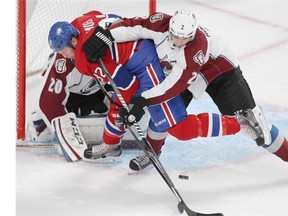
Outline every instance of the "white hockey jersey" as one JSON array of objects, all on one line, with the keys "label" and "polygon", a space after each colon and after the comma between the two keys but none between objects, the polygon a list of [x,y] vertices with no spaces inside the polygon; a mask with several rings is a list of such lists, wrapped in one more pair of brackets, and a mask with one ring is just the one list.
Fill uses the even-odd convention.
[{"label": "white hockey jersey", "polygon": [[169,21],[172,16],[162,13],[157,13],[145,18],[126,18],[121,22],[117,23],[109,28],[116,42],[121,42],[126,41],[137,40],[141,38],[146,39],[153,39],[157,52],[167,79],[160,84],[142,93],[142,96],[149,100],[149,104],[156,104],[174,97],[188,88],[193,94],[194,98],[200,98],[203,94],[206,88],[216,77],[239,66],[231,51],[218,36],[206,28],[199,26],[195,38],[190,42],[184,46],[179,48],[174,46],[170,38],[169,27]]}]

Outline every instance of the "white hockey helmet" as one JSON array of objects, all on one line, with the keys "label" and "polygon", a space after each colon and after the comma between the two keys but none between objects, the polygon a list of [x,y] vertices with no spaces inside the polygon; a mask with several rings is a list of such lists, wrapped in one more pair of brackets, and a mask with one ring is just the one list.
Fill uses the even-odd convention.
[{"label": "white hockey helmet", "polygon": [[171,18],[169,24],[169,32],[175,36],[183,38],[194,38],[197,30],[198,25],[197,22],[195,15],[190,11],[184,10],[177,10],[173,16]]}]

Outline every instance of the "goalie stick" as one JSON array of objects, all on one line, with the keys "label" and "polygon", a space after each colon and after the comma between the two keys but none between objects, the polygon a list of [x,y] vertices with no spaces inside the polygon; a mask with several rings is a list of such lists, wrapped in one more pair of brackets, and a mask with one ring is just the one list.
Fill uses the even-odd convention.
[{"label": "goalie stick", "polygon": [[[156,169],[168,186],[173,193],[178,199],[178,210],[181,214],[185,211],[186,212],[188,216],[223,216],[223,214],[221,213],[200,213],[193,211],[188,207],[179,193],[176,188],[174,184],[170,178],[168,174],[159,160],[155,152],[146,138],[142,130],[137,122],[134,122],[133,125],[135,127],[140,138],[134,133],[134,132],[129,125],[128,128],[131,133],[141,148],[144,152],[150,159],[152,163]],[[113,89],[120,101],[123,107],[129,112],[129,108],[116,85],[113,79],[109,73],[102,60],[100,56],[97,61],[98,61],[101,67],[108,79]],[[147,149],[152,153],[153,154],[148,153]]]}]

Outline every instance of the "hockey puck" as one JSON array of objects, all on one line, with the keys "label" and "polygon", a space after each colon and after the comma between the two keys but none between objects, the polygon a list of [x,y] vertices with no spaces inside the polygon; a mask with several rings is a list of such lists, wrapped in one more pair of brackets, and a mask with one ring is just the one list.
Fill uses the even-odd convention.
[{"label": "hockey puck", "polygon": [[188,176],[184,175],[180,175],[178,176],[180,180],[181,179],[188,180],[190,178]]}]

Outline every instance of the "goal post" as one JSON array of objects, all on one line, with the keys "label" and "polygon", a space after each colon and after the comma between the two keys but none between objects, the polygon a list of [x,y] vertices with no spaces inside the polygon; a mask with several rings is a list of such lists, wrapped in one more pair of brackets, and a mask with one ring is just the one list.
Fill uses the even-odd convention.
[{"label": "goal post", "polygon": [[25,129],[27,122],[27,100],[29,100],[29,95],[27,95],[27,80],[34,76],[43,70],[46,66],[48,57],[51,52],[47,40],[49,29],[56,21],[71,21],[86,12],[93,10],[98,10],[104,13],[112,13],[127,17],[142,16],[146,16],[155,12],[156,12],[156,0],[17,0],[17,73],[16,120],[16,130],[17,140],[25,140]]},{"label": "goal post", "polygon": [[149,0],[149,14],[152,14],[156,12],[156,0]]},{"label": "goal post", "polygon": [[17,5],[17,74],[16,79],[17,77],[16,84],[17,82],[16,91],[16,133],[17,139],[24,139],[25,135],[25,99],[26,93],[25,95],[26,89],[26,20],[26,4],[25,0],[18,0]]}]

